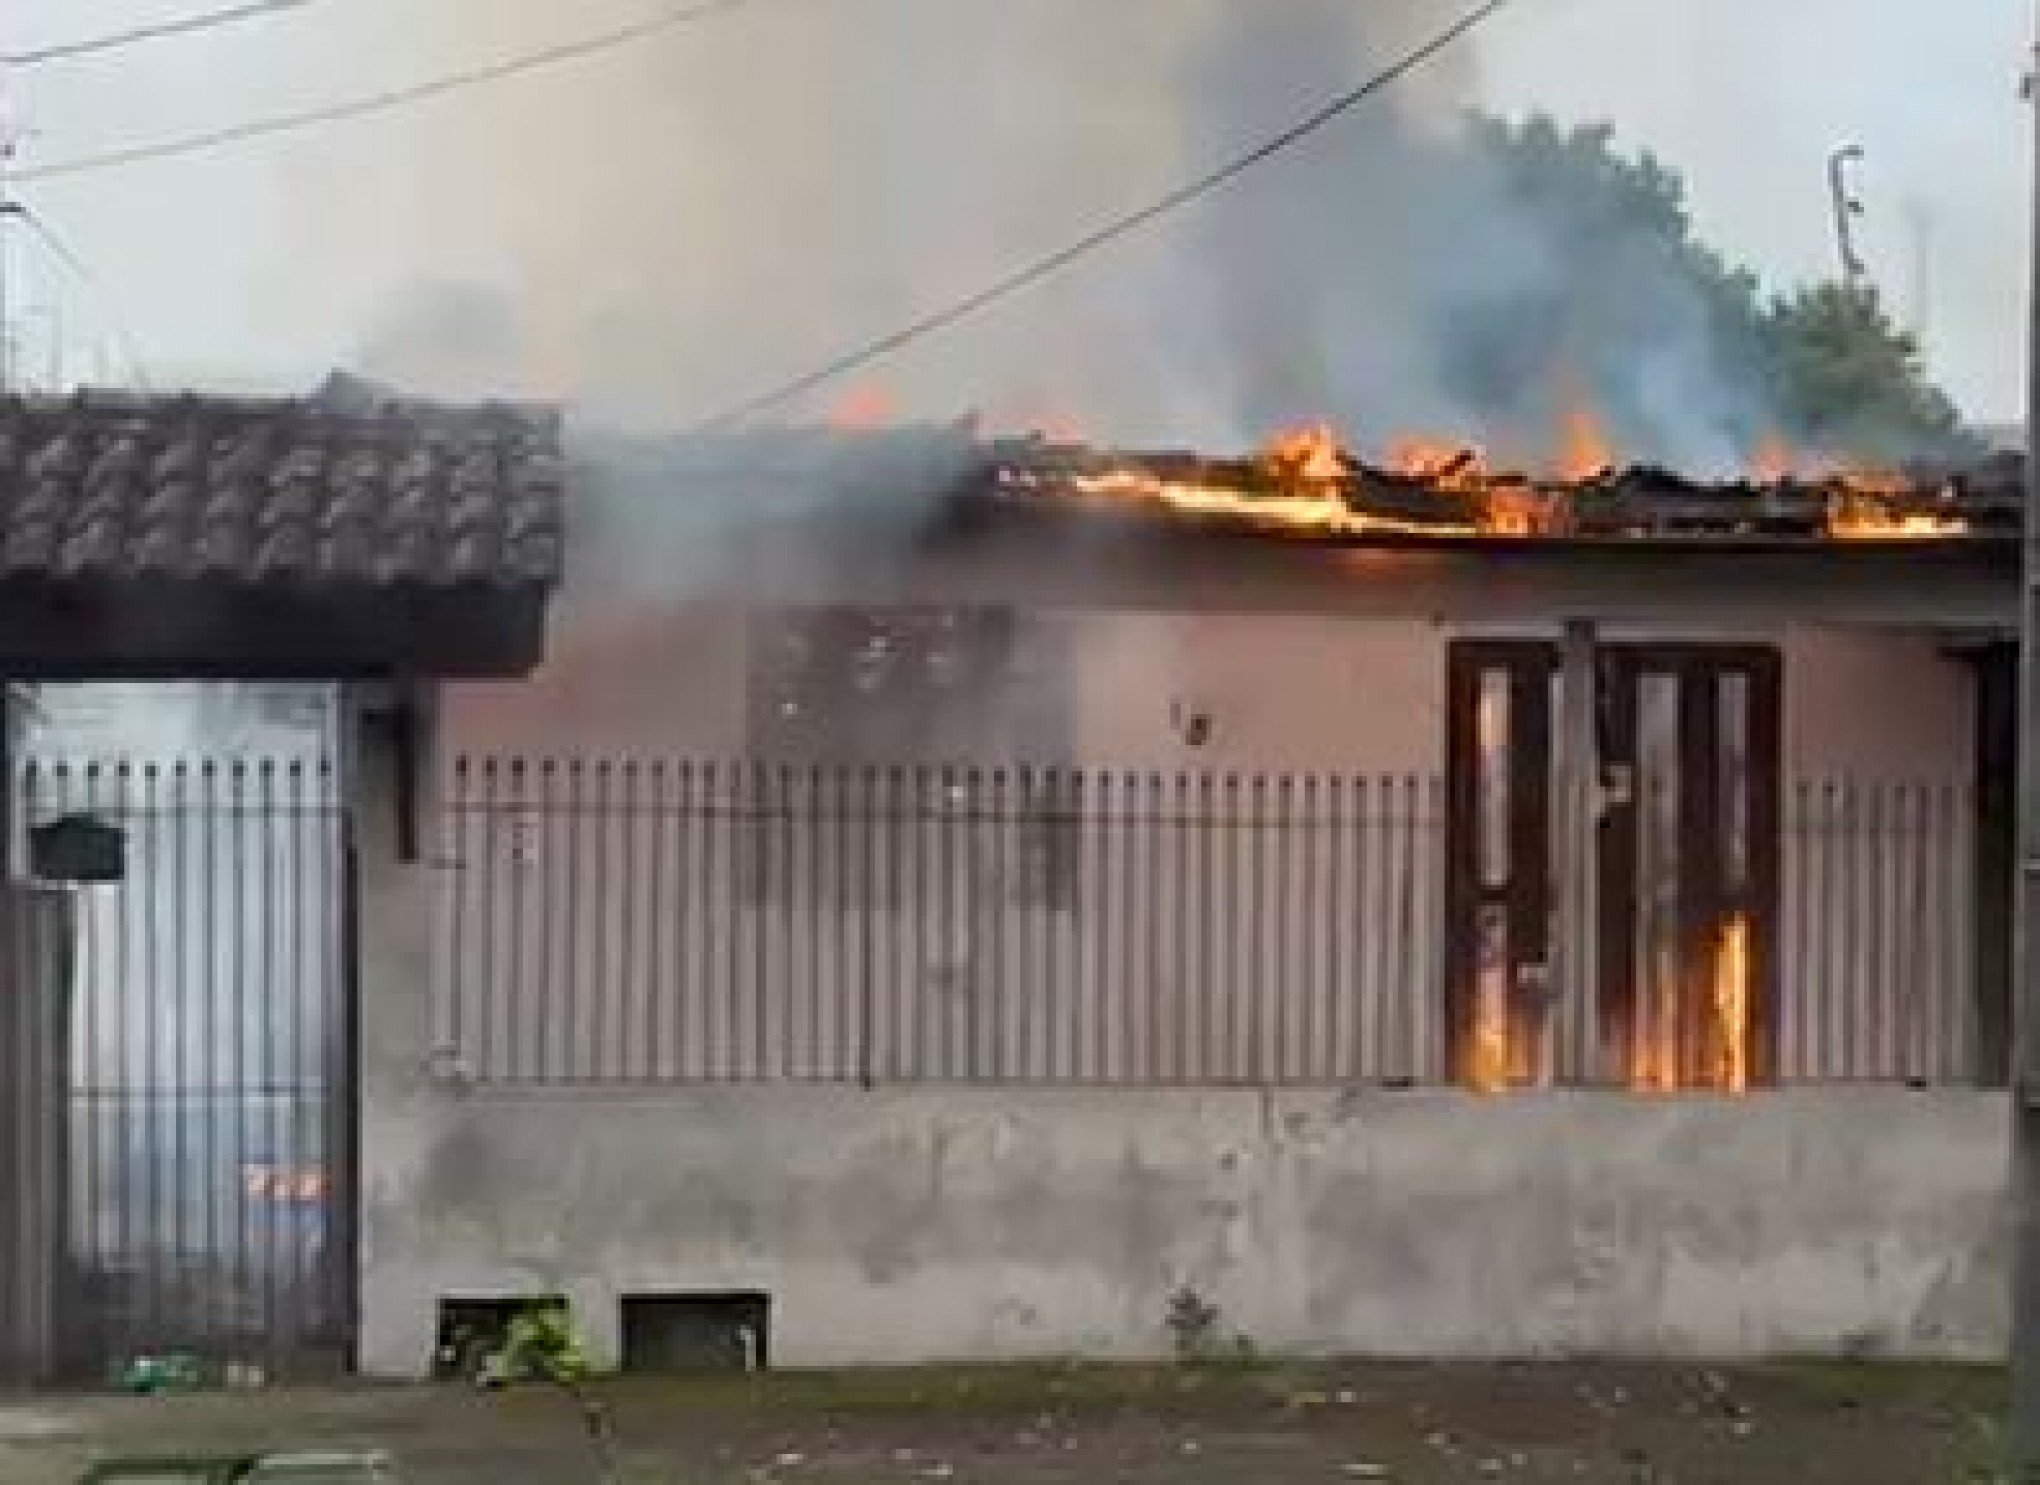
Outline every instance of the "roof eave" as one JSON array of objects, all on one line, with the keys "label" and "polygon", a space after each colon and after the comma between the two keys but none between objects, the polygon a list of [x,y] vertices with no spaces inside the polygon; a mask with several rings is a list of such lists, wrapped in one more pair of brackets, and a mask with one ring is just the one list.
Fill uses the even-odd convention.
[{"label": "roof eave", "polygon": [[61,583],[38,577],[0,579],[0,674],[17,680],[268,679],[344,679],[398,675],[451,679],[515,678],[532,672],[543,658],[546,612],[551,589],[544,582],[447,584],[346,584],[264,587],[166,579],[109,584]]}]

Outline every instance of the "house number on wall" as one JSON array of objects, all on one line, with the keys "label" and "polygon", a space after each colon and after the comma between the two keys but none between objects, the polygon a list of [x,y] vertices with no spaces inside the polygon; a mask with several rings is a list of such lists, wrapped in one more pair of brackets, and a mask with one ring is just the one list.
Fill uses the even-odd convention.
[{"label": "house number on wall", "polygon": [[520,809],[510,817],[510,857],[513,865],[521,869],[536,865],[538,854],[538,829],[536,819],[529,813]]}]

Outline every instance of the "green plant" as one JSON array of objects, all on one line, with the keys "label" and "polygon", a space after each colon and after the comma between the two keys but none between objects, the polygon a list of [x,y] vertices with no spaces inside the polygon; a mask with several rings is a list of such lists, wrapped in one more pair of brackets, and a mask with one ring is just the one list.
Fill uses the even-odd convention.
[{"label": "green plant", "polygon": [[1165,1318],[1179,1363],[1204,1368],[1233,1367],[1251,1369],[1261,1361],[1252,1339],[1241,1332],[1228,1336],[1222,1331],[1220,1309],[1187,1284],[1172,1293]]},{"label": "green plant", "polygon": [[1217,1348],[1220,1310],[1187,1284],[1178,1288],[1170,1297],[1165,1319],[1179,1361],[1190,1362],[1209,1359]]},{"label": "green plant", "polygon": [[549,1303],[535,1306],[514,1316],[506,1329],[501,1346],[483,1357],[481,1379],[486,1386],[532,1381],[568,1385],[584,1382],[590,1373],[585,1350],[566,1304]]}]

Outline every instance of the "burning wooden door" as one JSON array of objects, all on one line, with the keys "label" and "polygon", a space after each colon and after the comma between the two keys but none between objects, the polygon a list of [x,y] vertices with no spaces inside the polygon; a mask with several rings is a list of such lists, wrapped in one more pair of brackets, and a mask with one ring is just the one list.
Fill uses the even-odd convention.
[{"label": "burning wooden door", "polygon": [[[1733,646],[1602,646],[1593,655],[1594,736],[1570,741],[1590,758],[1585,789],[1564,788],[1560,649],[1544,642],[1479,642],[1455,645],[1451,658],[1448,725],[1447,1056],[1461,1082],[1485,1091],[1548,1085],[1571,1074],[1648,1089],[1738,1089],[1767,1076],[1779,826],[1779,670],[1769,651]],[[1562,914],[1557,842],[1565,837],[1590,843],[1588,909]],[[1591,816],[1571,831],[1568,806]]]},{"label": "burning wooden door", "polygon": [[1600,659],[1598,752],[1600,756],[1598,1022],[1602,1066],[1639,1090],[1739,1090],[1768,1076],[1779,848],[1780,680],[1776,654],[1758,648],[1625,646],[1604,651]]},{"label": "burning wooden door", "polygon": [[1552,973],[1552,801],[1556,791],[1551,738],[1558,664],[1556,647],[1539,643],[1481,642],[1454,646],[1449,679],[1447,896],[1448,1064],[1465,1084],[1486,1091],[1543,1084],[1553,1077],[1556,985]]}]

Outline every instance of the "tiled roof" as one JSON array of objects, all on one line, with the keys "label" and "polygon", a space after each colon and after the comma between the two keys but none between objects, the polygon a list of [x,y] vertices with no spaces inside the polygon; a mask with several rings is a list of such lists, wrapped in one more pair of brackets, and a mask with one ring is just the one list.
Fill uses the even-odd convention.
[{"label": "tiled roof", "polygon": [[191,581],[240,589],[303,590],[551,586],[559,581],[563,542],[563,482],[559,419],[551,412],[504,405],[455,408],[392,399],[364,383],[335,379],[318,396],[292,400],[100,393],[0,398],[0,582],[29,579],[81,585]]}]

